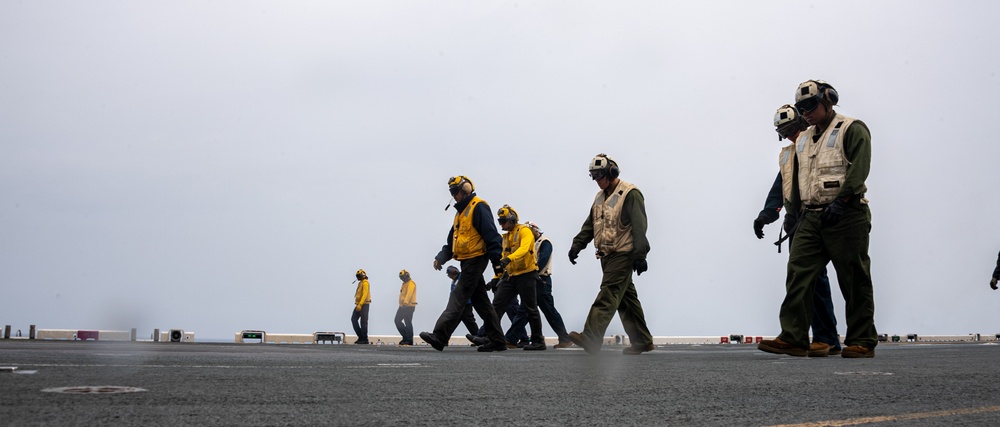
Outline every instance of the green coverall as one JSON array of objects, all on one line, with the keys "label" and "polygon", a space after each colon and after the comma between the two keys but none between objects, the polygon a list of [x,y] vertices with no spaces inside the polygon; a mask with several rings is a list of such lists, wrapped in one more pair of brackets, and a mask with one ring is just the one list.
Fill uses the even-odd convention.
[{"label": "green coverall", "polygon": [[[620,222],[625,226],[631,225],[631,232],[633,243],[633,249],[630,253],[620,252],[605,255],[600,259],[603,274],[600,290],[588,314],[582,334],[595,348],[599,349],[611,320],[617,311],[633,346],[644,346],[653,342],[652,336],[647,327],[643,312],[632,277],[634,259],[645,259],[650,249],[649,243],[646,237],[647,223],[643,196],[637,188],[626,194],[623,203]],[[593,210],[591,210],[579,233],[573,238],[573,245],[583,249],[594,239]]]},{"label": "green coverall", "polygon": [[[876,348],[878,337],[874,322],[874,299],[868,251],[871,215],[868,205],[861,202],[871,163],[871,138],[869,130],[863,122],[856,120],[847,129],[844,136],[844,152],[849,162],[844,183],[837,198],[849,198],[842,220],[834,226],[823,226],[820,219],[822,210],[805,210],[798,195],[798,164],[795,168],[792,196],[801,219],[791,245],[786,282],[786,296],[782,304],[779,316],[782,331],[778,338],[800,348],[809,348],[809,331],[812,315],[814,281],[818,274],[832,260],[841,291],[845,299],[847,334],[844,341],[845,346],[858,345],[871,349]],[[818,135],[812,143],[817,143]]]}]

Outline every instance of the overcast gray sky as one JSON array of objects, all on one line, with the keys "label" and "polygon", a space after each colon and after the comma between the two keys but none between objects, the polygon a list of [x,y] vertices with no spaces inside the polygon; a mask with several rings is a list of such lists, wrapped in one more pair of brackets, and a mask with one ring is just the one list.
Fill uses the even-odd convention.
[{"label": "overcast gray sky", "polygon": [[[649,270],[635,281],[653,335],[773,335],[780,332],[777,315],[783,295],[787,252],[775,253],[778,223],[767,227],[765,240],[756,240],[750,227],[777,172],[778,142],[771,123],[773,113],[807,78],[828,80],[842,95],[838,111],[865,121],[872,132],[873,160],[868,184],[873,216],[871,254],[879,333],[963,334],[1000,332],[999,292],[987,287],[1000,245],[997,164],[1000,150],[989,130],[1000,112],[997,1],[462,2],[458,1],[138,2],[0,2],[0,279],[2,324],[74,329],[185,329],[200,339],[229,339],[241,329],[262,329],[273,333],[350,332],[355,269],[367,269],[372,284],[371,334],[394,334],[400,269],[408,269],[417,284],[416,330],[430,330],[447,301],[449,280],[430,266],[452,222],[446,180],[456,174],[468,175],[494,210],[506,203],[540,225],[555,244],[554,299],[570,330],[579,330],[599,287],[600,269],[589,248],[574,267],[565,256],[598,188],[587,176],[587,162],[600,151],[612,155],[646,197],[650,239]],[[845,334],[843,298],[835,291],[840,334]],[[616,318],[607,333],[624,332]]]}]

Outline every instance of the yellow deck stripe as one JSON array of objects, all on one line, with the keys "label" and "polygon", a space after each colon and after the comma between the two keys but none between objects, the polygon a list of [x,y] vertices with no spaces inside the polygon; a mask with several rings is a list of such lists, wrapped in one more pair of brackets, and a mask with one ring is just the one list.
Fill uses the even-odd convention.
[{"label": "yellow deck stripe", "polygon": [[985,407],[957,409],[928,412],[893,415],[868,417],[840,420],[836,420],[790,424],[773,425],[767,427],[831,427],[856,425],[883,422],[920,419],[953,416],[992,412],[1000,412],[1000,406],[989,406]]}]

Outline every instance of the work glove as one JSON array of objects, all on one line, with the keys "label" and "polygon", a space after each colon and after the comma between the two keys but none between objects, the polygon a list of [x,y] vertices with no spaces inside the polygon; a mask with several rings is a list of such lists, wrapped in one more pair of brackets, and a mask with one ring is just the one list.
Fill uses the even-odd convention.
[{"label": "work glove", "polygon": [[755,234],[758,239],[763,239],[764,235],[763,230],[765,224],[758,216],[758,219],[755,219],[753,223],[753,227],[754,231]]},{"label": "work glove", "polygon": [[436,259],[434,259],[433,263],[433,267],[436,271],[440,271],[442,268],[442,266],[440,262]]},{"label": "work glove", "polygon": [[489,281],[486,285],[487,290],[489,290],[495,293],[497,290],[499,283],[500,279],[499,277],[495,277]]},{"label": "work glove", "polygon": [[569,259],[571,263],[571,264],[575,265],[580,252],[583,248],[578,246],[574,244],[569,251]]},{"label": "work glove", "polygon": [[647,261],[644,259],[635,259],[633,262],[633,269],[640,277],[643,272],[647,271],[648,267]]},{"label": "work glove", "polygon": [[512,261],[507,257],[503,257],[500,261],[500,266],[502,269],[506,268],[506,266]]},{"label": "work glove", "polygon": [[841,220],[845,212],[846,204],[842,199],[836,199],[821,212],[820,217],[822,225],[828,227],[836,226]]},{"label": "work glove", "polygon": [[997,283],[998,285],[998,278],[995,277],[991,279],[990,285],[993,290],[997,290],[998,288]]},{"label": "work glove", "polygon": [[497,263],[493,263],[493,268],[494,276],[499,277],[503,272],[503,268],[500,264],[500,261],[495,262]]}]

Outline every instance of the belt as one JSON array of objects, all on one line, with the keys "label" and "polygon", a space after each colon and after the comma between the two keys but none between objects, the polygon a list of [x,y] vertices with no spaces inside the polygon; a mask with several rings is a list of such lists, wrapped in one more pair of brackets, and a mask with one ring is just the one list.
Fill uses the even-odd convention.
[{"label": "belt", "polygon": [[824,209],[830,205],[828,202],[827,204],[811,205],[805,205],[806,210],[819,210]]}]

